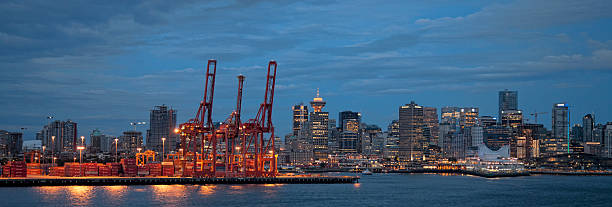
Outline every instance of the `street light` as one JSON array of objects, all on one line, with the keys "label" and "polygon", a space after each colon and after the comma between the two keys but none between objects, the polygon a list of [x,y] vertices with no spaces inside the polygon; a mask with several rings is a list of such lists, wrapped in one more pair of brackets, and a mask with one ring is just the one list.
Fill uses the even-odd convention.
[{"label": "street light", "polygon": [[83,147],[84,145],[84,141],[85,137],[83,136],[81,136],[82,144]]},{"label": "street light", "polygon": [[141,152],[142,148],[138,147],[137,149],[139,154]]},{"label": "street light", "polygon": [[165,153],[165,142],[166,138],[164,137],[161,138],[162,142],[162,162],[164,161]]},{"label": "street light", "polygon": [[83,146],[77,146],[77,148],[80,152],[80,164],[82,164],[82,151],[86,148]]},{"label": "street light", "polygon": [[42,147],[42,156],[43,156],[42,160],[42,164],[44,164],[44,161],[46,157],[45,156],[45,148],[47,147],[43,146]]},{"label": "street light", "polygon": [[115,162],[119,161],[118,160],[118,158],[117,147],[118,139],[116,138],[114,139],[115,143],[116,147],[115,145],[116,153],[115,159],[116,157]]}]

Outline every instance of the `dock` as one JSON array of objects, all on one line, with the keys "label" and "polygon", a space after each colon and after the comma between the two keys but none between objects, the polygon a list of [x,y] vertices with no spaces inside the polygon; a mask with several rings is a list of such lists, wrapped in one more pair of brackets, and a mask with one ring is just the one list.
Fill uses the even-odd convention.
[{"label": "dock", "polygon": [[339,184],[346,183],[350,184],[358,182],[359,176],[311,176],[313,177],[259,177],[237,178],[191,178],[169,177],[83,177],[79,178],[71,177],[41,178],[4,178],[0,179],[0,187],[23,187],[46,186],[69,186],[73,185],[86,186],[99,186],[122,185],[159,185],[190,184],[194,185],[213,184]]}]

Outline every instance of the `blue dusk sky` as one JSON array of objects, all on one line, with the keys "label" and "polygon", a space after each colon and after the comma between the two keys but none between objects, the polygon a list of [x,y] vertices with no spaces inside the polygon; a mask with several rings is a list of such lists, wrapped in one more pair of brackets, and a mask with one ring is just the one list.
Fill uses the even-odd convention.
[{"label": "blue dusk sky", "polygon": [[131,128],[130,121],[148,121],[150,110],[156,105],[166,104],[177,110],[179,123],[193,117],[203,94],[205,65],[208,59],[218,59],[213,118],[216,122],[224,120],[234,108],[238,73],[246,76],[243,105],[243,119],[254,116],[263,98],[267,62],[272,59],[279,62],[273,118],[279,137],[291,131],[291,105],[311,102],[318,87],[327,105],[324,109],[335,119],[341,110],[361,111],[364,122],[385,128],[391,120],[397,119],[399,106],[414,101],[418,104],[433,107],[454,106],[479,107],[482,115],[497,115],[498,91],[506,89],[519,91],[519,108],[527,113],[550,112],[538,120],[549,128],[551,109],[554,103],[567,102],[571,107],[572,124],[579,123],[585,113],[595,113],[597,122],[612,121],[612,82],[612,2],[608,0],[442,1],[245,1],[22,1],[4,0],[0,5],[0,128],[14,132],[26,127],[24,140],[34,139],[35,132],[41,129],[49,115],[61,120],[71,119],[79,124],[79,135],[88,136],[92,129],[99,128],[104,134],[117,135]]}]

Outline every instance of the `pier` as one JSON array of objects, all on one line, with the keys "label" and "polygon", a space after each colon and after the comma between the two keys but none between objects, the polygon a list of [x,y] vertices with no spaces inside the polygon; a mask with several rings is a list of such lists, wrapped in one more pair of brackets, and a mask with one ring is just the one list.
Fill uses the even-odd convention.
[{"label": "pier", "polygon": [[0,179],[0,187],[21,187],[44,186],[68,186],[72,185],[89,186],[131,185],[162,185],[185,184],[192,184],[196,185],[207,184],[343,184],[347,184],[358,183],[359,176],[318,176],[316,177],[258,177],[236,178],[190,178],[168,177],[102,177],[98,178],[94,177],[78,178],[68,177],[46,178],[4,178]]}]

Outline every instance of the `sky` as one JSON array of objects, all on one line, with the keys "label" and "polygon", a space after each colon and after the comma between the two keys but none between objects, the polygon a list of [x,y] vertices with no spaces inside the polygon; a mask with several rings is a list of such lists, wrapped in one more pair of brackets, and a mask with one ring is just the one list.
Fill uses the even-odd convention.
[{"label": "sky", "polygon": [[148,122],[150,110],[157,105],[166,104],[177,110],[180,123],[194,117],[203,95],[205,66],[208,59],[218,60],[213,112],[214,121],[224,121],[235,107],[238,74],[246,75],[243,104],[243,119],[254,117],[263,99],[267,64],[272,58],[278,62],[273,120],[277,135],[282,136],[291,130],[291,106],[302,102],[308,104],[316,94],[317,87],[328,106],[324,108],[334,120],[342,110],[360,111],[364,122],[386,128],[390,121],[398,118],[398,107],[413,101],[420,105],[435,107],[451,106],[480,107],[481,115],[497,115],[498,90],[518,90],[519,108],[527,113],[549,112],[537,118],[540,123],[550,126],[550,112],[554,103],[565,102],[570,105],[572,123],[578,123],[585,114],[594,112],[597,123],[612,121],[612,81],[612,2],[605,0],[446,1],[442,0],[420,1],[258,1],[254,0],[240,1],[23,1],[3,0],[0,7],[0,130],[19,131],[24,127],[24,140],[31,140],[47,121],[48,115],[60,120],[70,119],[78,123],[79,136],[88,136],[92,129],[100,129],[103,133],[116,136],[131,128],[129,122],[140,121]]}]

